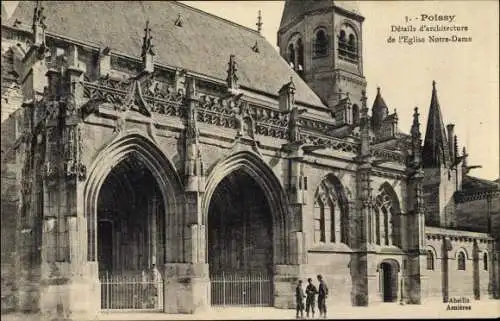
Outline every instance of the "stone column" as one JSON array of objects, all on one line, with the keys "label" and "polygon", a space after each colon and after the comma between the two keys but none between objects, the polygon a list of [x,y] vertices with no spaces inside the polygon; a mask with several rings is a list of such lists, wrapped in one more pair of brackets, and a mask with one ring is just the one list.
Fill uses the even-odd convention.
[{"label": "stone column", "polygon": [[[197,192],[185,192],[186,204],[178,203],[181,212],[170,214],[179,217],[183,210],[180,204],[185,205],[185,226],[182,232],[183,234],[182,241],[183,257],[180,252],[175,256],[169,256],[169,260],[164,264],[164,313],[194,313],[205,310],[210,305],[210,290],[209,267],[206,262],[205,251],[206,253],[205,226],[202,222],[201,213],[201,195]],[[168,251],[172,250],[170,247],[165,250]]]},{"label": "stone column", "polygon": [[352,300],[354,306],[367,306],[372,298],[375,290],[373,278],[374,264],[376,267],[376,258],[371,250],[371,245],[368,236],[369,224],[368,217],[372,215],[373,211],[371,183],[371,157],[369,137],[369,132],[368,109],[366,103],[367,99],[365,90],[362,93],[362,106],[360,114],[360,138],[361,142],[357,158],[356,159],[358,166],[356,176],[356,190],[358,210],[355,216],[353,230],[354,238],[351,247],[356,250],[352,255],[351,266],[351,277],[353,285]]}]

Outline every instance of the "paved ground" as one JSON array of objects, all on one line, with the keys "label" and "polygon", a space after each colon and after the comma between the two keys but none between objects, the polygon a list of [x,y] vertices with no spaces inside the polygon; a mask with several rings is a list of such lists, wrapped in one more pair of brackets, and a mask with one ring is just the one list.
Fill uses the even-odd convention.
[{"label": "paved ground", "polygon": [[[475,318],[496,318],[500,317],[500,300],[483,300],[479,301],[473,301],[469,304],[450,304],[450,307],[461,307],[470,306],[471,310],[447,310],[448,305],[438,301],[432,302],[428,302],[423,305],[400,305],[396,303],[382,303],[366,307],[339,306],[331,307],[328,314],[328,319],[357,319],[366,318],[383,319],[414,318],[456,318],[460,319]],[[213,309],[193,315],[179,314],[144,313],[100,313],[98,320],[128,320],[132,321],[145,320],[151,321],[155,320],[209,320],[254,319],[258,320],[269,319],[295,319],[295,311],[271,308],[234,308],[217,309]],[[27,320],[23,315],[2,315],[2,321],[16,321]]]}]

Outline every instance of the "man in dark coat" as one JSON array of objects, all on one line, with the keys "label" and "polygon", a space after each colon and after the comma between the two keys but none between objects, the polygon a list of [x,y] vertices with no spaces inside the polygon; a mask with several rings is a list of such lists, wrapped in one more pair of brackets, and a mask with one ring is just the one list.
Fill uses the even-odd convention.
[{"label": "man in dark coat", "polygon": [[319,282],[318,295],[318,308],[320,315],[320,317],[326,318],[327,309],[326,304],[326,299],[328,295],[328,288],[321,275],[318,275],[317,278]]},{"label": "man in dark coat", "polygon": [[296,289],[296,318],[299,319],[299,311],[300,313],[300,318],[303,319],[303,315],[304,305],[303,300],[305,296],[304,291],[302,287],[302,280],[299,280]]},{"label": "man in dark coat", "polygon": [[312,318],[314,318],[315,310],[315,296],[318,292],[316,288],[313,284],[311,278],[308,278],[308,284],[306,288],[306,317],[309,318],[309,312],[311,309],[312,313]]}]

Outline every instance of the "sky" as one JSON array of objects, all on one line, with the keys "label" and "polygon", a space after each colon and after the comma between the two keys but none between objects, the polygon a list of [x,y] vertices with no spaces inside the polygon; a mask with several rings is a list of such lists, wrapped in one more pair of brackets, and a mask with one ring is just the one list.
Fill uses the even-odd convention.
[{"label": "sky", "polygon": [[[414,107],[419,107],[422,136],[425,132],[433,79],[437,84],[438,96],[445,125],[454,122],[460,150],[466,145],[469,165],[482,165],[482,168],[471,170],[470,175],[488,179],[498,179],[500,166],[499,152],[499,2],[492,1],[354,1],[365,20],[363,24],[363,50],[364,72],[367,82],[367,94],[370,108],[375,96],[377,87],[381,87],[382,94],[391,112],[396,108],[399,118],[399,128],[405,132],[409,132]],[[283,1],[180,1],[184,3],[250,28],[256,29],[257,14],[261,9],[263,19],[262,34],[272,44],[276,46],[277,33],[284,5]],[[449,35],[455,34],[472,38],[472,42],[452,43],[399,43],[398,33],[391,32],[391,25],[405,25],[405,16],[413,20],[409,23],[419,28],[422,24],[435,26],[436,22],[417,22],[424,14],[431,18],[436,14],[443,16],[455,16],[452,22],[443,21],[438,25],[453,26],[467,26],[468,32],[445,32],[440,34]],[[18,1],[3,1],[8,11],[12,11]],[[387,38],[392,35],[397,39],[396,43],[388,43]],[[412,33],[427,38],[431,33]]]}]

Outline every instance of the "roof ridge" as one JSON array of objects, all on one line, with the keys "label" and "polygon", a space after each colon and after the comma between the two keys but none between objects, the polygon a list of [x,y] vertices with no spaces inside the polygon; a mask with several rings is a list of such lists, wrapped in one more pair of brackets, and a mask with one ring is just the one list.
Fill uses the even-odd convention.
[{"label": "roof ridge", "polygon": [[174,4],[177,5],[184,7],[193,11],[207,15],[211,17],[211,18],[215,18],[229,24],[246,30],[246,31],[250,31],[254,33],[259,36],[263,37],[261,33],[258,32],[258,31],[246,26],[237,23],[228,19],[223,18],[214,14],[208,12],[191,6],[186,4],[179,1],[173,1]]}]

